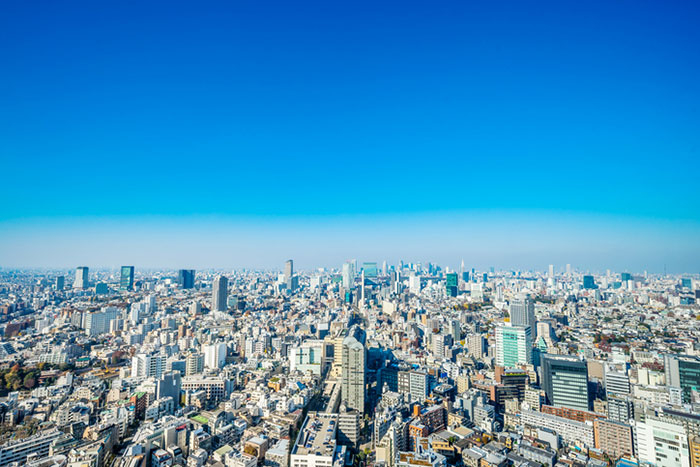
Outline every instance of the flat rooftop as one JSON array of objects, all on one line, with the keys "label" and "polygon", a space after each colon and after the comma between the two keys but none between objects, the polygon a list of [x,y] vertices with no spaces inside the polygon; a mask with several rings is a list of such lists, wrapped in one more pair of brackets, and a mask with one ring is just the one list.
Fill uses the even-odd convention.
[{"label": "flat rooftop", "polygon": [[333,457],[336,445],[336,433],[338,425],[338,414],[312,413],[307,416],[291,454],[294,455],[315,455]]}]

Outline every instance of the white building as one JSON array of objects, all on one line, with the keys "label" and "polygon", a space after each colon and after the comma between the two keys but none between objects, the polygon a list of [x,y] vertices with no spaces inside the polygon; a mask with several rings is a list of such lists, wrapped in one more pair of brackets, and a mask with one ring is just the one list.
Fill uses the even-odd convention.
[{"label": "white building", "polygon": [[646,422],[635,422],[633,426],[635,434],[635,450],[641,464],[648,463],[655,466],[672,467],[690,467],[690,457],[687,434],[683,426],[651,418],[647,418]]}]

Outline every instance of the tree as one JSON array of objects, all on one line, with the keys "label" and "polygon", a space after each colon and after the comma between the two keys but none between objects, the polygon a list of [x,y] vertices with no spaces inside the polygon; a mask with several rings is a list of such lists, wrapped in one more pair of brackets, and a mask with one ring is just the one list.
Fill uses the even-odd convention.
[{"label": "tree", "polygon": [[28,389],[32,389],[35,385],[36,381],[31,373],[28,373],[25,377],[23,383],[24,387]]}]

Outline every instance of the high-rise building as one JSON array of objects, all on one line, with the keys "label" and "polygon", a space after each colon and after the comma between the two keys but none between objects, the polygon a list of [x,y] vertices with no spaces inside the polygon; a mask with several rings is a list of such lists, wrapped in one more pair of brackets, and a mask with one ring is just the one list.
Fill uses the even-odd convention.
[{"label": "high-rise building", "polygon": [[457,273],[447,273],[446,276],[446,291],[448,296],[452,297],[456,297],[458,293],[458,277]]},{"label": "high-rise building", "polygon": [[552,264],[549,265],[548,273],[548,277],[550,278],[554,278],[554,265]]},{"label": "high-rise building", "polygon": [[212,293],[212,311],[227,311],[228,285],[228,279],[224,276],[217,276],[214,280],[213,284]]},{"label": "high-rise building", "polygon": [[700,358],[695,356],[679,355],[665,355],[665,364],[666,382],[667,386],[675,388],[680,388],[682,392],[682,398],[684,403],[690,403],[692,399],[691,392],[700,392]]},{"label": "high-rise building", "polygon": [[527,326],[513,326],[501,325],[496,328],[496,364],[503,367],[510,367],[532,363],[532,337],[531,328]]},{"label": "high-rise building", "polygon": [[594,276],[590,275],[584,275],[583,278],[583,288],[586,289],[596,289],[597,287],[595,283],[595,281]]},{"label": "high-rise building", "polygon": [[133,289],[134,281],[134,266],[122,266],[121,269],[120,286],[120,290],[127,290],[129,291]]},{"label": "high-rise building", "polygon": [[63,290],[65,285],[65,277],[62,275],[55,277],[55,288],[58,292],[59,291]]},{"label": "high-rise building", "polygon": [[348,408],[364,413],[365,397],[366,393],[365,380],[366,354],[365,345],[365,333],[358,325],[354,325],[348,332],[343,341],[342,352],[341,400]]},{"label": "high-rise building", "polygon": [[89,284],[89,268],[85,266],[81,266],[76,269],[76,273],[75,280],[73,286],[74,289],[84,289],[88,288]]},{"label": "high-rise building", "polygon": [[157,380],[156,387],[156,399],[167,397],[172,397],[175,407],[179,407],[180,403],[181,381],[181,373],[178,371],[170,371],[163,373],[161,378]]},{"label": "high-rise building", "polygon": [[528,297],[524,296],[512,300],[510,306],[510,323],[515,326],[527,326],[534,330],[536,321],[534,310],[534,302]]},{"label": "high-rise building", "polygon": [[565,407],[580,410],[588,411],[590,407],[590,400],[588,388],[588,371],[586,362],[575,357],[544,354],[541,358],[542,385],[550,405],[557,407]]},{"label": "high-rise building", "polygon": [[286,285],[288,291],[292,292],[295,288],[294,279],[293,262],[294,261],[290,259],[285,262],[285,266],[284,277]]},{"label": "high-rise building", "polygon": [[354,282],[355,274],[353,264],[352,262],[345,262],[342,267],[342,282],[343,288],[347,290],[352,288],[354,286]]},{"label": "high-rise building", "polygon": [[178,284],[180,288],[185,289],[190,289],[194,288],[195,276],[195,270],[181,269],[178,272]]}]

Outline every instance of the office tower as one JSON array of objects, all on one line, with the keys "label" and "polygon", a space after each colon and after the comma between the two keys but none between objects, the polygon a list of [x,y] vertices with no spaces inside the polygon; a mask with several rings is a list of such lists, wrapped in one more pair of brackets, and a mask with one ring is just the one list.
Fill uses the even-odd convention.
[{"label": "office tower", "polygon": [[691,392],[700,392],[700,358],[695,356],[679,355],[665,355],[665,364],[666,382],[667,386],[675,388],[680,388],[682,392],[682,399],[684,403],[690,403],[692,399]]},{"label": "office tower", "polygon": [[621,280],[622,282],[626,282],[630,280],[632,280],[632,276],[630,273],[624,272],[622,273],[621,274]]},{"label": "office tower", "polygon": [[554,265],[552,264],[549,265],[548,273],[548,277],[550,278],[554,278]]},{"label": "office tower", "polygon": [[134,279],[134,266],[122,266],[121,269],[120,286],[120,290],[124,290],[129,291],[133,289]]},{"label": "office tower", "polygon": [[399,271],[392,270],[390,274],[390,280],[391,292],[395,294],[399,294],[401,292],[401,288]]},{"label": "office tower", "polygon": [[590,275],[584,275],[583,278],[583,288],[586,289],[596,289],[597,287],[595,283],[595,281],[594,276]]},{"label": "office tower", "polygon": [[89,268],[85,266],[81,266],[76,269],[76,273],[75,280],[73,286],[74,289],[84,289],[88,288],[89,282],[88,278],[89,272]]},{"label": "office tower", "polygon": [[175,407],[178,408],[180,404],[181,390],[181,373],[178,371],[169,371],[163,373],[160,379],[157,380],[156,387],[156,399],[167,397],[172,397]]},{"label": "office tower", "polygon": [[293,268],[293,260],[290,259],[285,262],[285,266],[284,277],[287,289],[290,292],[294,291],[294,286],[293,279],[294,275]]},{"label": "office tower", "polygon": [[512,301],[510,305],[510,323],[515,326],[527,326],[534,330],[536,321],[535,322],[534,303],[529,297],[523,296]]},{"label": "office tower", "polygon": [[627,372],[626,364],[606,364],[604,377],[606,393],[608,396],[613,395],[623,396],[630,395],[630,381]]},{"label": "office tower", "polygon": [[353,264],[350,262],[345,262],[342,267],[342,284],[344,289],[348,290],[354,286],[354,276],[355,278]]},{"label": "office tower", "polygon": [[565,407],[580,410],[588,411],[590,406],[589,401],[587,366],[586,362],[575,357],[544,354],[541,358],[542,385],[550,405],[557,407]]},{"label": "office tower", "polygon": [[226,311],[227,307],[228,289],[227,291],[228,283],[228,279],[224,276],[217,276],[214,280],[213,284],[212,295],[212,311]]},{"label": "office tower", "polygon": [[455,319],[450,322],[450,335],[451,335],[454,342],[458,342],[462,340],[461,327],[460,321]]},{"label": "office tower", "polygon": [[531,328],[527,326],[511,326],[501,325],[496,328],[496,364],[505,367],[510,367],[532,363],[532,339]]},{"label": "office tower", "polygon": [[348,332],[343,341],[342,352],[341,400],[348,408],[364,413],[365,397],[365,377],[366,355],[364,344],[365,342],[365,333],[359,326],[355,325]]},{"label": "office tower", "polygon": [[181,269],[178,272],[178,286],[182,289],[190,289],[194,288],[195,276],[195,270]]},{"label": "office tower", "polygon": [[446,291],[448,296],[452,297],[456,297],[458,293],[458,277],[457,273],[447,273],[446,276]]},{"label": "office tower", "polygon": [[65,285],[65,277],[62,275],[55,277],[55,288],[58,292],[59,291],[63,290]]},{"label": "office tower", "polygon": [[414,274],[412,274],[409,278],[409,288],[410,292],[416,295],[420,294],[421,288],[421,277]]}]

